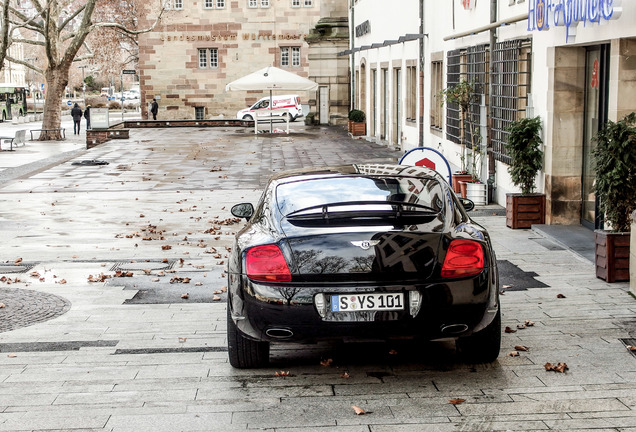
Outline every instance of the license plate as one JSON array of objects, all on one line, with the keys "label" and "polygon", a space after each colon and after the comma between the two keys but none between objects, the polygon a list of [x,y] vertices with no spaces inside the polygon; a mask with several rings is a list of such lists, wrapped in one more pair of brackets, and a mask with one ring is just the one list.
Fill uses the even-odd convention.
[{"label": "license plate", "polygon": [[331,312],[375,311],[404,310],[404,297],[402,293],[367,293],[363,294],[331,295]]}]

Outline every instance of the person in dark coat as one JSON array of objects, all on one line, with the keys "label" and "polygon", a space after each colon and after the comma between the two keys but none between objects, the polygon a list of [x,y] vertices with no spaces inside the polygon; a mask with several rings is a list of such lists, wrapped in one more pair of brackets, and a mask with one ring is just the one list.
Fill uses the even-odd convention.
[{"label": "person in dark coat", "polygon": [[87,105],[86,109],[84,112],[84,117],[86,120],[86,130],[91,129],[90,122],[90,110],[91,106],[89,105]]},{"label": "person in dark coat", "polygon": [[156,118],[158,111],[158,104],[155,98],[154,100],[154,97],[151,106],[151,112],[153,116],[153,120],[154,120],[158,119]]},{"label": "person in dark coat", "polygon": [[78,104],[76,103],[75,102],[74,106],[71,111],[71,115],[73,119],[74,123],[74,134],[79,134],[80,132],[80,123],[82,116],[82,111]]}]

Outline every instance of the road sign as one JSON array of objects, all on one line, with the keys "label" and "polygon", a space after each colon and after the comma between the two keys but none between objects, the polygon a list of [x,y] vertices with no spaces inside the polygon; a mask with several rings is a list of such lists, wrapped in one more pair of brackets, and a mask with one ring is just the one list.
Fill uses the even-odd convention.
[{"label": "road sign", "polygon": [[136,71],[134,70],[122,70],[122,74],[136,74]]},{"label": "road sign", "polygon": [[68,106],[71,106],[72,105],[72,101],[70,100],[68,100],[67,103]]},{"label": "road sign", "polygon": [[448,162],[441,153],[434,149],[426,147],[419,147],[413,149],[408,152],[400,159],[399,164],[401,165],[420,166],[429,168],[434,170],[444,177],[448,179],[449,185],[452,181],[451,172]]}]

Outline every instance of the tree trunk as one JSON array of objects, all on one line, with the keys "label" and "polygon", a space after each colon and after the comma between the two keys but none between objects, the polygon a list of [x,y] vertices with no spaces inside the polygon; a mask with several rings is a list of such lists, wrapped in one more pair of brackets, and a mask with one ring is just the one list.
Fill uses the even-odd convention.
[{"label": "tree trunk", "polygon": [[39,140],[43,141],[48,140],[57,140],[61,139],[61,134],[60,130],[61,124],[61,119],[62,99],[68,82],[69,66],[63,65],[48,68],[45,74],[47,86],[47,90],[44,108],[44,116],[42,129],[55,129],[53,130],[44,130],[40,135]]}]

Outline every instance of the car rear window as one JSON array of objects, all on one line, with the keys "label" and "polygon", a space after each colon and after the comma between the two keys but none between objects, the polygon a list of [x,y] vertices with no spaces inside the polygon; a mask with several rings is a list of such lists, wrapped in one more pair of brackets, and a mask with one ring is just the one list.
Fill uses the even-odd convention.
[{"label": "car rear window", "polygon": [[278,185],[276,192],[277,205],[281,213],[285,216],[308,209],[328,205],[331,211],[332,206],[340,212],[347,211],[373,211],[381,209],[384,202],[411,204],[422,208],[427,207],[429,211],[441,211],[444,205],[443,196],[443,191],[438,181],[433,178],[411,177],[370,177],[342,177],[302,180]]}]

